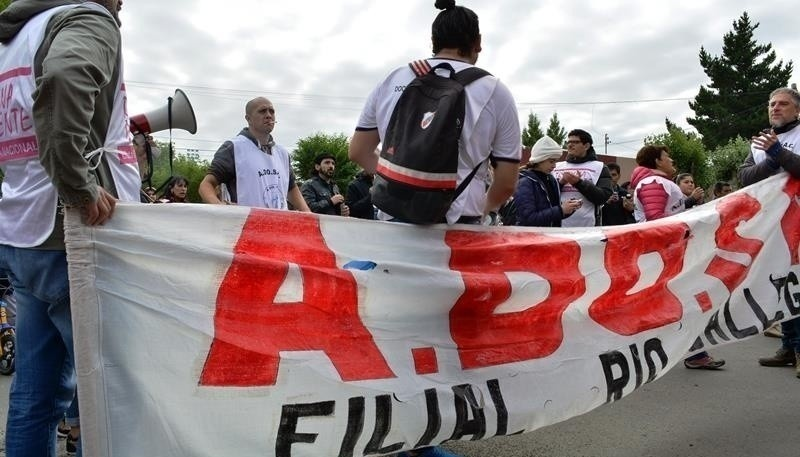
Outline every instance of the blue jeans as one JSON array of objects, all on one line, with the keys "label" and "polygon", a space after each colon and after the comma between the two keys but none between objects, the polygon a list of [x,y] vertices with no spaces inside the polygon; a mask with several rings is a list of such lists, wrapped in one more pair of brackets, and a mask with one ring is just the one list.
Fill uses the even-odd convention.
[{"label": "blue jeans", "polygon": [[796,317],[792,319],[781,323],[782,339],[782,347],[790,350],[794,350],[800,352],[800,317]]},{"label": "blue jeans", "polygon": [[56,427],[75,396],[76,384],[66,256],[64,251],[33,250],[0,245],[0,269],[7,272],[14,288],[17,302],[15,374],[11,384],[6,432],[6,457],[56,457]]},{"label": "blue jeans", "polygon": [[[76,395],[70,405],[66,412],[65,423],[72,428],[80,428],[79,409],[79,404],[77,395]],[[81,441],[79,435],[76,445],[76,450],[75,457],[82,457],[82,448]]]}]

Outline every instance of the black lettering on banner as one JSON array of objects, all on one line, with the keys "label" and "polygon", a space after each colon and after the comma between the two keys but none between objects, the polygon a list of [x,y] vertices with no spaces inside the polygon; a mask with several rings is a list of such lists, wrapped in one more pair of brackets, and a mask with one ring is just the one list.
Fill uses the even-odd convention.
[{"label": "black lettering on banner", "polygon": [[727,327],[731,334],[735,339],[739,340],[755,335],[759,332],[758,328],[754,325],[743,329],[739,329],[733,320],[730,310],[730,301],[728,300],[723,307],[723,314]]},{"label": "black lettering on banner", "polygon": [[333,415],[335,404],[334,400],[316,403],[283,405],[281,413],[280,423],[275,443],[275,453],[276,457],[291,457],[291,446],[295,443],[315,443],[318,434],[314,433],[297,433],[298,420],[303,417],[328,416]]},{"label": "black lettering on banner", "polygon": [[[630,382],[631,378],[630,365],[626,355],[619,351],[610,351],[599,355],[603,369],[607,387],[607,404],[622,398],[624,390]],[[668,358],[659,339],[653,338],[645,342],[642,353],[648,369],[647,383],[653,381],[659,372],[663,370],[668,364]],[[638,346],[630,345],[631,358],[636,374],[635,389],[642,385],[643,375],[643,367]],[[657,368],[652,354],[656,354],[661,362],[661,367]],[[619,372],[618,377],[613,373],[616,366]]]},{"label": "black lettering on banner", "polygon": [[489,390],[491,398],[493,402],[497,416],[497,427],[496,436],[502,436],[507,434],[508,424],[508,411],[506,406],[500,388],[498,379],[494,379],[487,381],[487,386]]},{"label": "black lettering on banner", "polygon": [[[619,351],[610,351],[599,356],[603,369],[607,386],[607,403],[621,399],[624,387],[628,384],[629,378],[629,365],[624,355]],[[614,365],[620,368],[620,376],[615,378],[613,372]]]},{"label": "black lettering on banner", "polygon": [[347,426],[338,457],[353,457],[355,446],[363,431],[365,419],[365,401],[364,397],[351,397],[348,402],[348,419]]},{"label": "black lettering on banner", "polygon": [[712,330],[716,334],[719,339],[723,341],[730,341],[730,337],[723,331],[720,325],[719,318],[719,311],[716,311],[711,317],[705,329],[704,333],[708,341],[714,345],[719,344],[716,340],[712,334]]},{"label": "black lettering on banner", "polygon": [[636,376],[636,381],[635,388],[639,388],[641,386],[643,378],[643,371],[638,349],[635,344],[631,344],[629,347],[634,363],[634,367]]},{"label": "black lettering on banner", "polygon": [[[668,362],[668,358],[660,339],[654,338],[645,342],[644,347],[644,356],[648,367],[649,373],[647,383],[652,382],[655,378],[658,372],[665,369]],[[652,357],[653,353],[657,354],[661,362],[661,366],[660,371],[656,369],[654,361]]]},{"label": "black lettering on banner", "polygon": [[784,292],[784,300],[789,311],[792,316],[800,315],[800,292],[791,293],[790,286],[798,286],[798,277],[794,272],[790,272],[786,278]]},{"label": "black lettering on banner", "polygon": [[[485,415],[482,407],[479,406],[472,386],[468,384],[465,384],[452,387],[454,395],[454,405],[456,413],[456,424],[450,440],[457,440],[466,435],[472,435],[471,440],[479,440],[485,435],[486,427]],[[468,419],[471,411],[473,419]]]},{"label": "black lettering on banner", "polygon": [[704,343],[700,337],[698,337],[690,348],[689,351],[690,352],[696,351],[701,349],[704,347]]},{"label": "black lettering on banner", "polygon": [[745,300],[748,304],[756,317],[762,325],[762,328],[766,329],[775,322],[783,319],[784,315],[783,311],[777,311],[773,318],[769,319],[762,308],[753,296],[751,290],[748,288],[744,288],[743,293]]},{"label": "black lettering on banner", "polygon": [[400,450],[403,446],[402,442],[393,444],[385,447],[383,444],[391,429],[392,410],[391,395],[380,395],[375,397],[376,407],[376,419],[374,431],[365,449],[364,454],[384,454],[394,452]]},{"label": "black lettering on banner", "polygon": [[426,389],[425,391],[427,418],[427,422],[426,429],[422,436],[414,446],[414,448],[430,445],[432,441],[438,434],[441,428],[441,414],[439,409],[438,398],[436,389]]}]

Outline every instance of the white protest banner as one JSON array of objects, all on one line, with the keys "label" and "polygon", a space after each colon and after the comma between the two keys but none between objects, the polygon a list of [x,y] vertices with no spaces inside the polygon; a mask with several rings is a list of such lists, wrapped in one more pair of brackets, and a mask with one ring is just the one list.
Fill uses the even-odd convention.
[{"label": "white protest banner", "polygon": [[120,205],[107,226],[85,228],[71,211],[67,232],[79,373],[82,431],[87,455],[106,457],[141,456],[356,456],[382,454],[450,440],[474,440],[534,430],[615,401],[662,375],[690,352],[755,336],[772,323],[800,314],[798,273],[800,234],[800,182],[782,174],[671,218],[627,226],[576,230],[465,226],[416,226],[267,210],[206,205]]}]

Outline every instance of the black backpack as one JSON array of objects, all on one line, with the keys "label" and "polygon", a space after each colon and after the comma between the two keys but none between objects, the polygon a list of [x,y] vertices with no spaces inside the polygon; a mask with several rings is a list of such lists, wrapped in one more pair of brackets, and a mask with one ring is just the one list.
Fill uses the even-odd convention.
[{"label": "black backpack", "polygon": [[[449,63],[441,63],[433,67],[425,60],[409,63],[417,77],[406,86],[395,107],[387,128],[372,189],[372,202],[378,208],[401,221],[419,224],[431,224],[445,222],[445,216],[452,203],[463,191],[477,172],[480,164],[456,187],[460,137],[464,122],[466,98],[465,86],[489,73],[477,67],[471,67],[456,73]],[[438,75],[436,69],[443,69],[451,72],[449,77]]]}]

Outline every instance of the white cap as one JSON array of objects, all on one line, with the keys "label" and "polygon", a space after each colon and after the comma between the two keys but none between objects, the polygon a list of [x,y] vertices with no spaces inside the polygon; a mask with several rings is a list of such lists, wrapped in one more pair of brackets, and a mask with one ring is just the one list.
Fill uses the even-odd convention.
[{"label": "white cap", "polygon": [[533,146],[531,150],[531,154],[530,163],[538,163],[552,158],[557,159],[561,159],[563,152],[561,146],[548,136],[544,136],[537,141]]}]

